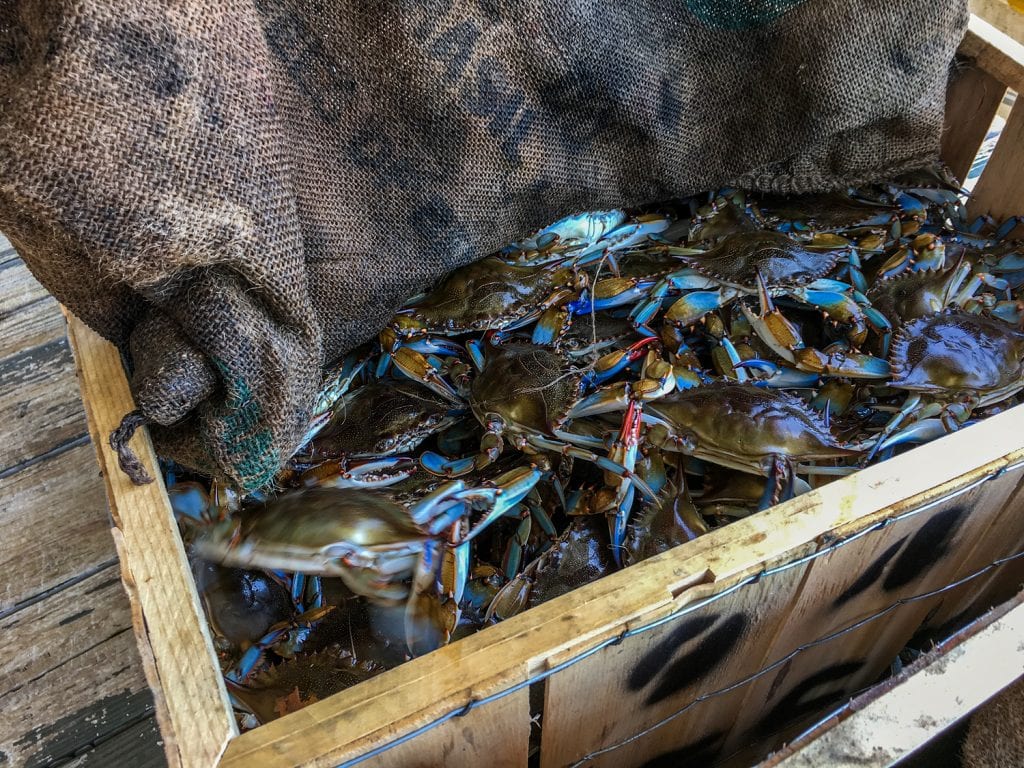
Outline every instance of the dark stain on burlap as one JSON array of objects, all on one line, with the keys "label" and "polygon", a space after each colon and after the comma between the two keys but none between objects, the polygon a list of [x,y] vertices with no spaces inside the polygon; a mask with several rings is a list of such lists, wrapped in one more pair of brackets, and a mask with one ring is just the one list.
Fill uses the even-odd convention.
[{"label": "dark stain on burlap", "polygon": [[42,283],[81,318],[129,354],[139,405],[163,454],[230,476],[248,488],[266,482],[300,437],[322,365],[377,332],[400,302],[447,271],[574,210],[636,205],[729,183],[789,193],[836,188],[922,165],[937,155],[947,69],[966,24],[966,1],[794,0],[646,0],[625,5],[594,0],[435,1],[231,0],[220,2],[137,0],[0,0],[0,224]]}]

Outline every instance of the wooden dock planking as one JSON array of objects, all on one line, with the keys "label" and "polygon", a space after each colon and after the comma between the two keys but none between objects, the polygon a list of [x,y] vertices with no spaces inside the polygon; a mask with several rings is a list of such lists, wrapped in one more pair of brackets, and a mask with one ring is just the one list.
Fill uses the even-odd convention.
[{"label": "wooden dock planking", "polygon": [[63,318],[58,303],[41,288],[7,242],[0,235],[0,542],[0,570],[5,576],[0,597],[0,639],[7,651],[0,666],[0,766],[95,768],[120,765],[154,768],[167,765],[155,720],[153,699],[144,677],[131,626],[130,608],[121,584],[104,490],[87,432]]}]

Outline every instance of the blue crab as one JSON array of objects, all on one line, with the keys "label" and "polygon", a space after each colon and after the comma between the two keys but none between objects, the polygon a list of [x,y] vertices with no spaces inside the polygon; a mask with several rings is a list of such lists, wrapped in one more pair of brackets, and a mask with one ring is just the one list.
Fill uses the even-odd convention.
[{"label": "blue crab", "polygon": [[895,374],[888,386],[908,392],[908,397],[880,434],[868,459],[901,443],[924,441],[956,429],[968,420],[975,409],[996,404],[1024,389],[1024,333],[997,318],[954,310],[947,311],[911,320],[900,328],[893,340],[890,360]]},{"label": "blue crab", "polygon": [[[761,506],[766,507],[794,494],[794,474],[832,470],[799,463],[809,461],[843,459],[860,456],[867,449],[863,446],[847,444],[835,437],[820,414],[810,408],[801,400],[785,392],[762,388],[749,384],[719,384],[679,391],[648,404],[644,419],[653,425],[648,432],[648,440],[663,449],[678,452],[740,471],[754,473],[768,478]],[[840,471],[853,471],[855,467],[842,467]]]},{"label": "blue crab", "polygon": [[[521,467],[475,487],[459,480],[444,483],[407,507],[380,491],[323,487],[290,492],[274,498],[259,507],[241,510],[237,517],[210,528],[195,544],[199,556],[228,565],[282,570],[319,576],[339,576],[352,591],[378,601],[407,601],[406,624],[410,647],[419,653],[445,641],[457,621],[457,603],[437,609],[435,597],[460,594],[468,571],[470,540],[492,522],[516,506],[541,477],[535,468]],[[483,517],[464,533],[460,524],[477,511],[483,511]],[[450,567],[442,576],[446,546],[454,550]],[[444,575],[446,584],[437,583]]]}]

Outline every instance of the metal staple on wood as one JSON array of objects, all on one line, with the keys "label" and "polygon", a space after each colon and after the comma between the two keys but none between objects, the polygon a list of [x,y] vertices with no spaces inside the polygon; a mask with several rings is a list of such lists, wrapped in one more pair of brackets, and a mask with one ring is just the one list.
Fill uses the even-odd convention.
[{"label": "metal staple on wood", "polygon": [[[620,644],[623,640],[649,631],[701,609],[747,586],[825,556],[855,541],[970,492],[983,484],[1024,467],[1024,460],[1003,467],[950,493],[833,542],[822,549],[777,566],[764,569],[711,596],[685,605],[670,614],[648,623],[622,632],[571,658],[518,683],[488,696],[473,700],[404,735],[340,764],[337,768],[349,768],[409,741],[452,719],[466,715],[473,710],[542,681],[570,667],[608,647]],[[899,599],[875,613],[835,631],[799,646],[789,653],[755,672],[722,688],[700,695],[682,707],[648,727],[620,741],[589,753],[570,765],[575,768],[598,756],[608,753],[637,740],[662,727],[700,703],[735,690],[759,678],[791,660],[802,652],[834,640],[892,612],[903,605],[930,598],[956,588],[1007,563],[1024,557],[1023,551],[1000,558],[952,583],[926,592]]]}]

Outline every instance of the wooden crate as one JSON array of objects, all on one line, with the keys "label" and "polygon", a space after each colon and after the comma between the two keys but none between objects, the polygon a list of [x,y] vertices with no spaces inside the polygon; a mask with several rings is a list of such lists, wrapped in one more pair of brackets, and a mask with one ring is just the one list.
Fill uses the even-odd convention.
[{"label": "wooden crate", "polygon": [[[107,486],[126,590],[171,765],[234,768],[361,763],[366,766],[526,765],[532,717],[541,723],[541,766],[706,763],[730,754],[735,764],[753,763],[791,733],[791,724],[875,680],[914,632],[980,610],[1012,592],[1022,577],[1021,559],[1008,559],[1024,547],[1024,407],[1016,408],[732,525],[578,590],[243,735],[238,734],[163,484],[133,487],[119,469],[106,437],[133,404],[119,358],[111,346],[69,316],[69,328],[94,445]],[[1024,56],[1020,47],[975,18],[960,51],[974,61],[951,84],[944,155],[960,176],[967,170],[1007,88],[1024,88]],[[1024,105],[1017,103],[976,190],[972,209],[1000,216],[1024,210]],[[141,430],[133,445],[153,476],[159,475],[147,434]]]}]

